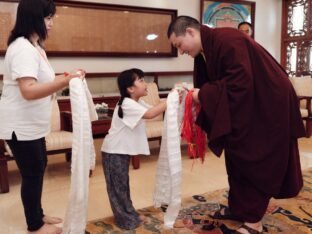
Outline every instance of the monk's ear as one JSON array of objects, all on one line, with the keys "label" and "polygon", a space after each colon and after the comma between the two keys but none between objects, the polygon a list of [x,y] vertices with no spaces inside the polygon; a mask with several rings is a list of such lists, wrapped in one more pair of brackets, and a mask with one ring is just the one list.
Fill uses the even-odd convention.
[{"label": "monk's ear", "polygon": [[192,36],[196,35],[195,34],[195,29],[190,27],[189,27],[187,28],[186,29],[186,33],[190,34]]}]

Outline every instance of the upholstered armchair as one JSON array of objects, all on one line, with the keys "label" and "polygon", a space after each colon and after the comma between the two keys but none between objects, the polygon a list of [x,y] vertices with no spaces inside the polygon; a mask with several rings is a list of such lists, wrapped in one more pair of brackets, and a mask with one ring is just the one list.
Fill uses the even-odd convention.
[{"label": "upholstered armchair", "polygon": [[53,154],[62,153],[66,153],[66,157],[67,161],[70,161],[71,157],[72,137],[72,132],[62,130],[61,127],[61,115],[58,104],[57,100],[54,100],[52,106],[51,122],[51,126],[50,127],[51,131],[46,137],[46,145],[47,151],[49,155]]},{"label": "upholstered armchair", "polygon": [[[147,137],[149,141],[157,140],[161,142],[162,131],[163,125],[163,114],[160,114],[154,118],[145,120],[146,129]],[[160,103],[161,99],[160,99],[157,85],[153,82],[154,83],[148,83],[147,85],[148,95],[140,99],[143,100],[143,101],[152,106],[154,106]],[[140,163],[139,156],[133,156],[132,159],[133,169],[138,169],[140,165]]]},{"label": "upholstered armchair", "polygon": [[[67,161],[70,161],[71,156],[72,138],[72,132],[64,131],[61,128],[61,115],[57,101],[58,100],[54,100],[52,105],[51,126],[51,131],[46,138],[46,142],[47,154],[50,155],[61,153],[65,153]],[[2,140],[0,140],[0,193],[5,193],[9,192],[8,166],[7,161],[14,160],[14,156],[10,150],[7,144]]]},{"label": "upholstered armchair", "polygon": [[305,123],[306,133],[306,137],[310,137],[312,133],[312,111],[311,113],[312,105],[312,101],[311,103],[312,95],[312,79],[309,75],[304,77],[294,77],[290,78],[290,79],[297,94],[300,102],[300,110],[302,118],[303,119]]},{"label": "upholstered armchair", "polygon": [[[145,120],[146,126],[146,130],[147,136],[150,141],[153,140],[161,140],[162,132],[163,120],[163,114],[160,114],[154,118]],[[154,83],[148,83],[147,86],[148,91],[148,95],[141,98],[143,101],[152,106],[154,106],[160,103],[161,99],[160,99],[157,85],[153,82]]]}]

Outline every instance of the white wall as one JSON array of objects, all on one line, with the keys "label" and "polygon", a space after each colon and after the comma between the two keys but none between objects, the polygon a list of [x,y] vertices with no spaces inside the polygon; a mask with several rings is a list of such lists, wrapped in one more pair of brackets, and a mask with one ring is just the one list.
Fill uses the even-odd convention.
[{"label": "white wall", "polygon": [[[193,66],[193,62],[191,58],[185,55],[177,58],[111,58],[99,57],[89,58],[91,57],[58,58],[52,57],[49,59],[56,72],[61,72],[68,71],[74,68],[83,68],[89,72],[119,72],[130,67],[138,67],[146,71],[181,71],[192,70]],[[256,2],[255,39],[267,49],[279,61],[280,56],[281,14],[281,4],[282,0],[253,0]],[[200,5],[200,0],[156,0],[84,0],[90,2],[109,3],[114,4],[161,8],[174,9],[178,9],[178,15],[188,15],[199,19]],[[3,57],[0,57],[0,74],[3,74]]]},{"label": "white wall", "polygon": [[250,0],[256,3],[255,29],[255,40],[259,43],[265,48],[280,62],[281,40],[281,35],[282,13],[282,0]]}]

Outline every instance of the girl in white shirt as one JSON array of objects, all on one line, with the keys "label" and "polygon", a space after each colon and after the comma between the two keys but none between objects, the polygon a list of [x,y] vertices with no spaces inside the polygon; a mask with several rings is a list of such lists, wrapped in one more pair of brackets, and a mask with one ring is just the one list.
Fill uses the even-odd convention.
[{"label": "girl in white shirt", "polygon": [[129,167],[130,157],[138,154],[148,155],[150,154],[148,142],[146,134],[144,119],[150,119],[155,117],[166,110],[166,102],[162,102],[155,106],[151,107],[139,99],[143,96],[147,96],[147,87],[144,81],[144,73],[138,69],[131,69],[122,72],[118,77],[118,85],[121,97],[114,111],[110,130],[108,134],[105,138],[102,147],[102,163],[111,207],[115,218],[115,222],[118,227],[125,229],[133,229],[139,226],[144,219],[138,214],[134,208],[130,197],[129,178]]},{"label": "girl in white shirt", "polygon": [[[41,204],[41,198],[44,172],[46,167],[47,161],[45,138],[49,131],[51,114],[52,96],[55,92],[67,86],[71,78],[76,77],[78,71],[74,71],[70,74],[56,76],[48,61],[43,47],[43,43],[53,25],[52,18],[56,10],[55,5],[52,0],[20,0],[17,11],[16,23],[12,31],[8,40],[8,48],[5,55],[4,64],[3,89],[0,104],[0,139],[6,140],[12,151],[22,178],[21,187],[21,196],[28,229],[28,233],[41,233],[50,234],[61,233],[61,229],[53,225],[62,222],[61,218],[51,217],[44,214]],[[79,71],[83,75],[84,71]]]}]

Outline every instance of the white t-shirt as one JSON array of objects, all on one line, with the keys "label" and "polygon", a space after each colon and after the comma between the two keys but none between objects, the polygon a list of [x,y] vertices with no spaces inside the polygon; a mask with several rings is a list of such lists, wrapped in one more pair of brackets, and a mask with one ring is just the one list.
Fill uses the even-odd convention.
[{"label": "white t-shirt", "polygon": [[145,113],[149,107],[145,102],[141,100],[137,102],[130,98],[125,98],[122,104],[123,118],[118,117],[118,112],[119,106],[117,105],[114,111],[110,129],[108,134],[105,138],[101,150],[102,152],[118,154],[137,155],[141,154],[145,155],[149,155],[150,153],[147,137],[146,133],[145,122],[142,118]]},{"label": "white t-shirt", "polygon": [[0,101],[0,139],[11,139],[14,130],[18,140],[34,140],[44,137],[48,134],[50,129],[51,107],[51,96],[35,100],[27,100],[22,97],[17,79],[23,77],[33,77],[40,83],[44,83],[53,81],[55,77],[55,73],[46,59],[44,57],[46,53],[42,50],[42,54],[26,39],[24,37],[20,37],[11,43],[6,52],[4,63],[4,70],[2,95]]}]

